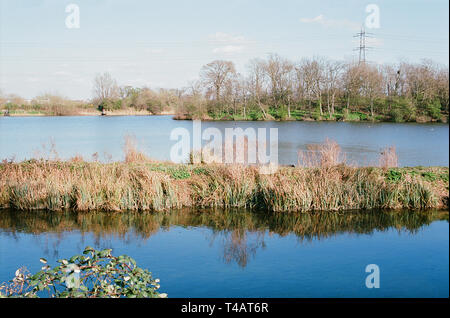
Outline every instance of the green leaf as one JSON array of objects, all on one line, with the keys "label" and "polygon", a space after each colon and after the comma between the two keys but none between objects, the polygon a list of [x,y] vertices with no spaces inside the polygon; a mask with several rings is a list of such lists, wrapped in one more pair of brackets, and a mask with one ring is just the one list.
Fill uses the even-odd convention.
[{"label": "green leaf", "polygon": [[[159,288],[159,280],[152,280],[151,273],[147,270],[137,267],[135,260],[126,255],[122,255],[117,258],[111,255],[112,250],[108,249],[97,251],[87,246],[85,252],[92,253],[92,258],[79,255],[72,256],[69,260],[64,259],[58,260],[59,265],[51,269],[49,265],[42,266],[42,270],[32,275],[25,276],[19,271],[15,274],[28,281],[27,285],[31,288],[20,293],[19,297],[38,297],[37,292],[45,290],[49,291],[51,297],[86,297],[90,296],[97,297],[155,297],[159,295],[155,288]],[[81,269],[82,262],[90,266]],[[40,259],[41,263],[46,264],[47,260]],[[132,267],[131,272],[128,266]],[[89,287],[85,285],[89,283]]]},{"label": "green leaf", "polygon": [[90,252],[95,251],[92,247],[88,246],[84,249],[83,254],[88,254]]}]

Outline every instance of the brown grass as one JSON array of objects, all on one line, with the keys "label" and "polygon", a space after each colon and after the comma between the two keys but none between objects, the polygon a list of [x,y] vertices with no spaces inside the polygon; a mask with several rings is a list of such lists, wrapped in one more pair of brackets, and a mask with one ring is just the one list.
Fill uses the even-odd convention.
[{"label": "brown grass", "polygon": [[125,162],[128,163],[137,163],[154,162],[153,160],[148,157],[142,152],[138,150],[137,145],[137,140],[135,136],[131,135],[126,135],[124,138],[125,141],[123,151],[124,149],[125,158]]},{"label": "brown grass", "polygon": [[132,137],[127,137],[125,143],[125,162],[101,163],[97,161],[85,162],[79,155],[66,162],[47,158],[17,163],[5,160],[0,166],[0,208],[13,208],[21,210],[45,209],[54,211],[69,209],[80,211],[107,210],[116,211],[159,211],[184,207],[237,207],[277,211],[328,211],[362,209],[416,209],[441,208],[448,205],[448,168],[402,168],[354,167],[346,165],[338,145],[331,141],[311,148],[302,158],[302,167],[280,167],[274,174],[264,174],[255,166],[231,164],[177,164],[154,162],[138,151],[136,140]]},{"label": "brown grass", "polygon": [[[272,211],[314,211],[385,208],[390,209],[410,208],[414,209],[439,208],[448,203],[448,184],[442,176],[448,175],[448,168],[429,168],[418,173],[409,168],[397,169],[401,174],[401,179],[390,180],[387,172],[380,168],[356,168],[342,165],[324,168],[281,168],[273,175],[262,175],[257,168],[240,165],[179,165],[130,163],[113,163],[109,164],[78,162],[29,161],[22,163],[4,163],[0,165],[0,207],[23,210],[44,209],[55,211],[69,209],[80,211],[102,210],[123,211],[130,210],[135,211],[146,210],[159,211],[184,207],[238,207],[262,209]],[[430,180],[422,176],[432,174],[440,177],[435,180]]]},{"label": "brown grass", "polygon": [[326,168],[342,164],[346,162],[345,156],[342,152],[340,146],[334,141],[327,138],[323,144],[315,145],[307,145],[307,151],[298,151],[298,165],[301,167],[319,167]]},{"label": "brown grass", "polygon": [[396,149],[395,146],[390,146],[392,147],[387,147],[382,150],[380,154],[379,162],[379,166],[383,168],[394,168],[398,167],[398,157],[396,153]]}]

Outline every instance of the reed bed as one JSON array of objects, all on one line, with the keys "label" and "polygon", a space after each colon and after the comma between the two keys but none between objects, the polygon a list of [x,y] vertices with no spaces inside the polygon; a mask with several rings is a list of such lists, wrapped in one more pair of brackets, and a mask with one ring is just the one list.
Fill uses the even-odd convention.
[{"label": "reed bed", "polygon": [[449,189],[449,169],[445,167],[434,167],[396,168],[398,162],[394,147],[387,148],[380,154],[380,167],[355,167],[347,164],[338,144],[328,139],[323,144],[310,146],[303,152],[299,152],[299,163],[297,167],[281,167],[271,174],[264,174],[258,165],[205,163],[195,164],[176,164],[154,161],[138,150],[135,136],[126,136],[124,146],[125,162],[100,163],[96,158],[93,162],[87,162],[80,156],[76,156],[67,161],[60,160],[54,146],[50,148],[50,156],[17,163],[5,160],[0,165],[0,208],[11,208],[19,210],[42,210],[59,211],[64,210],[87,211],[162,211],[187,207],[206,208],[246,208],[277,212],[300,211],[324,211],[386,209],[423,209],[448,207]]},{"label": "reed bed", "polygon": [[360,209],[413,209],[444,208],[448,206],[448,167],[408,168],[354,167],[343,164],[316,167],[281,167],[273,174],[261,174],[257,167],[239,165],[203,164],[199,165],[138,162],[118,162],[110,163],[88,162],[78,160],[68,161],[31,160],[19,163],[3,162],[0,166],[0,207],[22,210],[46,209],[52,211],[68,210],[85,211],[158,211],[186,207],[215,207],[226,208],[237,207],[281,212],[294,211],[330,211]]}]

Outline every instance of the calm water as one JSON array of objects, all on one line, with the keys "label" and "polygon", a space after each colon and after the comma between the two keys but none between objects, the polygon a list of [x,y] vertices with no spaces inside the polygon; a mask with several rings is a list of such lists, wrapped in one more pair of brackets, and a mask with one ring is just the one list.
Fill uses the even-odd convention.
[{"label": "calm water", "polygon": [[[361,212],[306,214],[270,214],[239,211],[204,211],[200,212],[178,211],[157,214],[105,213],[92,213],[88,214],[0,211],[0,282],[10,279],[17,268],[25,264],[32,272],[40,269],[39,257],[46,257],[53,266],[56,260],[80,253],[87,244],[99,248],[112,248],[115,255],[127,254],[135,258],[140,266],[148,269],[161,280],[161,290],[171,297],[449,297],[449,235],[448,212]],[[380,269],[381,285],[379,289],[366,289],[365,284],[365,266],[376,263]]]},{"label": "calm water", "polygon": [[[154,159],[165,160],[170,159],[170,149],[177,141],[170,141],[170,132],[177,127],[183,127],[192,131],[192,121],[175,121],[169,116],[149,116],[109,117],[94,116],[96,117],[44,117],[10,118],[0,117],[0,159],[13,158],[20,160],[48,154],[52,141],[60,158],[68,158],[78,154],[89,160],[94,153],[98,153],[100,160],[123,160],[124,136],[128,134],[137,137],[139,149]],[[377,164],[380,150],[387,146],[396,146],[399,162],[403,166],[432,165],[449,166],[449,124],[420,124],[317,122],[202,122],[202,128],[215,127],[221,129],[239,127],[269,128],[274,127],[278,128],[279,142],[279,161],[283,164],[297,164],[297,150],[305,149],[308,144],[322,143],[327,137],[339,142],[348,160],[360,164]]]},{"label": "calm water", "polygon": [[[139,265],[152,271],[161,281],[162,291],[168,293],[170,297],[449,297],[449,235],[448,212],[366,212],[306,214],[271,214],[240,211],[178,211],[156,214],[110,213],[92,213],[88,214],[0,211],[0,282],[10,279],[17,268],[26,265],[32,272],[40,269],[39,257],[45,257],[54,265],[56,260],[80,253],[88,245],[103,248],[113,248],[114,254],[127,254],[135,258]],[[192,131],[192,121],[173,121],[170,116],[122,117],[98,117],[48,117],[0,118],[0,159],[11,158],[18,160],[48,155],[53,143],[59,158],[66,159],[78,154],[88,159],[96,152],[102,161],[123,160],[124,135],[135,135],[139,149],[154,159],[169,160],[171,147],[177,142],[168,138],[173,128],[182,127]],[[395,145],[401,166],[449,165],[449,126],[445,124],[426,124],[281,122],[202,122],[202,128],[215,127],[223,131],[227,128],[278,128],[279,142],[279,161],[284,164],[297,164],[297,151],[309,144],[321,143],[328,137],[339,143],[350,162],[361,164],[376,164],[381,148]],[[367,289],[365,285],[367,264],[377,264],[381,272],[381,289]]]}]

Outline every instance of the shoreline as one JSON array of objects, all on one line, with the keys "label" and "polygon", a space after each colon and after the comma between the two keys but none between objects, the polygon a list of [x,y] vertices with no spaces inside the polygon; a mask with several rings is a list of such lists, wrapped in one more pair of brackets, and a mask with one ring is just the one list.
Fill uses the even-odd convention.
[{"label": "shoreline", "polygon": [[[450,124],[446,121],[439,121],[435,120],[427,121],[409,121],[397,122],[389,120],[346,120],[324,119],[319,120],[311,119],[290,119],[286,120],[272,119],[259,120],[247,119],[198,119],[199,120],[206,122],[319,122],[340,123],[344,122],[349,123],[381,123],[404,124],[410,124],[408,123],[415,124]],[[174,117],[173,120],[182,121],[193,121],[197,119],[179,118]]]},{"label": "shoreline", "polygon": [[295,116],[283,118],[275,117],[271,115],[267,118],[236,117],[226,116],[218,118],[207,115],[202,115],[197,118],[186,114],[175,114],[173,120],[189,120],[187,121],[199,120],[212,122],[216,121],[220,122],[233,121],[252,122],[250,121],[261,122],[294,122],[298,121],[307,122],[357,122],[380,123],[384,122],[391,123],[444,123],[448,124],[448,115],[443,115],[440,120],[425,116],[420,116],[415,118],[415,120],[410,120],[396,121],[388,116],[384,116],[378,115],[374,117],[370,117],[368,114],[364,114],[364,116],[360,117],[360,113],[356,112],[351,114],[347,118],[341,114],[335,114],[334,117],[329,118],[325,116],[320,116],[315,118],[309,114],[299,116]]},{"label": "shoreline", "polygon": [[6,116],[0,116],[0,117],[73,117],[104,116],[108,117],[115,116],[174,116],[177,114],[171,113],[153,114],[149,112],[144,112],[140,111],[132,112],[128,111],[120,112],[106,112],[106,115],[102,115],[100,111],[94,112],[81,112],[76,114],[64,115],[55,115],[43,113],[36,113],[38,114],[30,113],[13,113]]},{"label": "shoreline", "polygon": [[172,119],[178,121],[189,121],[200,120],[206,122],[330,122],[373,123],[398,123],[403,124],[407,123],[430,124],[449,124],[447,119],[443,121],[435,120],[421,120],[397,122],[390,120],[365,120],[343,119],[319,119],[307,118],[297,119],[299,118],[283,119],[272,118],[264,119],[259,119],[255,120],[250,118],[246,119],[242,118],[237,119],[231,118],[224,118],[218,119],[207,117],[195,119],[185,116],[179,116],[178,114],[171,112],[166,112],[159,114],[155,114],[145,111],[125,111],[107,111],[105,116],[98,111],[94,112],[81,112],[77,114],[61,115],[56,115],[41,113],[13,113],[6,116],[1,114],[0,118],[5,117],[5,118],[12,117],[20,118],[21,117],[89,117],[98,116],[103,117],[136,116],[172,116]]},{"label": "shoreline", "polygon": [[207,122],[333,122],[362,123],[388,123],[403,124],[407,123],[428,124],[449,124],[448,117],[444,116],[443,120],[425,119],[421,117],[417,120],[396,122],[387,118],[381,119],[354,119],[332,118],[334,119],[325,118],[315,119],[310,117],[296,118],[293,117],[284,119],[276,118],[273,117],[264,119],[240,118],[225,117],[221,118],[213,118],[209,116],[203,116],[199,118],[195,118],[185,115],[181,115],[171,111],[162,112],[161,114],[154,114],[148,111],[139,111],[127,109],[126,110],[114,111],[106,111],[105,116],[99,111],[80,111],[79,113],[58,115],[42,113],[11,113],[8,115],[0,115],[0,118],[5,117],[80,117],[96,116],[107,117],[132,116],[172,116],[172,120],[189,121],[199,120]]}]

